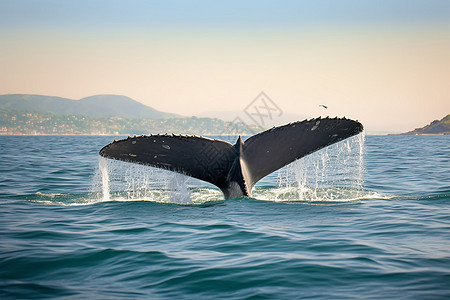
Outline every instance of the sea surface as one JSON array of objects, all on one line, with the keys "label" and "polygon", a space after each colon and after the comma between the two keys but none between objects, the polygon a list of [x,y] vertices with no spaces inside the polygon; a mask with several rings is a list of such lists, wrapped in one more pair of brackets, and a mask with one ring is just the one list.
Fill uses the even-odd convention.
[{"label": "sea surface", "polygon": [[224,200],[221,192],[211,185],[166,171],[98,158],[98,150],[119,137],[101,136],[0,136],[0,299],[347,299],[450,299],[450,136],[365,136],[359,135],[304,158],[263,179],[253,190],[253,196]]}]

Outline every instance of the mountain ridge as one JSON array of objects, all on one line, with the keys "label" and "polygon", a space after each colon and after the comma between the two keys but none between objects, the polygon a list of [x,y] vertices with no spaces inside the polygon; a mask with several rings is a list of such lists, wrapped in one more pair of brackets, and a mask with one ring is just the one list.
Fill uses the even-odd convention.
[{"label": "mountain ridge", "polygon": [[108,117],[113,116],[131,118],[166,119],[173,118],[184,118],[184,116],[160,111],[139,102],[129,97],[121,95],[106,94],[96,95],[85,97],[78,100],[54,96],[39,95],[33,94],[6,94],[0,96],[0,109],[27,112],[50,113],[65,115],[71,115],[95,117]]}]

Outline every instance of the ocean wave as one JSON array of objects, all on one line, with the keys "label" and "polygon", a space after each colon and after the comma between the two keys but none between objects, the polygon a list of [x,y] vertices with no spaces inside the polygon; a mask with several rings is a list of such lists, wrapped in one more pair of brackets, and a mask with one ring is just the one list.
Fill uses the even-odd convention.
[{"label": "ocean wave", "polygon": [[[47,194],[38,192],[25,198],[34,203],[49,205],[76,206],[112,202],[148,202],[172,204],[187,205],[203,205],[208,203],[223,202],[224,198],[220,190],[213,188],[192,188],[185,190],[185,194],[175,193],[171,190],[163,189],[148,189],[146,194],[140,193],[136,194],[125,191],[111,192],[107,200],[103,198],[103,194],[90,192],[77,194],[73,193],[65,194],[61,193]],[[374,191],[334,187],[330,188],[294,187],[255,187],[252,192],[252,197],[243,197],[240,199],[250,198],[254,200],[269,201],[267,202],[294,203],[299,202],[304,203],[325,202],[334,203],[358,201],[370,199],[392,199],[396,197],[389,195],[381,194]]]}]

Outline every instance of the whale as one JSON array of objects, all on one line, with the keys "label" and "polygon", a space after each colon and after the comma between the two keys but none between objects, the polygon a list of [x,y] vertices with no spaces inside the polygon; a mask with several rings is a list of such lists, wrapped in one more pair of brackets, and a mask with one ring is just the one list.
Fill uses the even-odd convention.
[{"label": "whale", "polygon": [[272,128],[252,136],[243,141],[240,135],[234,145],[225,141],[198,136],[166,134],[154,134],[130,137],[120,140],[116,140],[102,148],[99,152],[100,156],[110,159],[156,167],[184,174],[210,183],[218,187],[226,199],[248,196],[251,197],[252,188],[259,180],[273,172],[301,158],[314,152],[355,135],[363,131],[363,126],[360,122],[345,118],[318,118],[295,122]]}]

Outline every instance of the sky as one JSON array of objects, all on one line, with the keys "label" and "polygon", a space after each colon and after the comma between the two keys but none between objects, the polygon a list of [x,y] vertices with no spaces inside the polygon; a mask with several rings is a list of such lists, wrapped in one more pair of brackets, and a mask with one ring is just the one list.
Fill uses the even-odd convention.
[{"label": "sky", "polygon": [[29,0],[18,1],[0,0],[0,94],[40,94],[77,99],[98,94],[116,94],[125,95],[156,109],[188,116],[209,112],[244,111],[263,91],[283,114],[307,118],[322,116],[344,116],[362,121],[368,133],[391,133],[408,131],[450,114],[450,1],[417,0],[361,1],[205,1],[150,1],[91,0],[87,1]]}]

